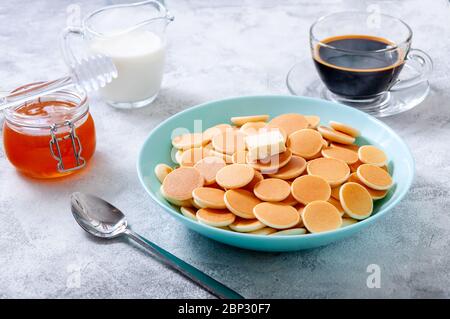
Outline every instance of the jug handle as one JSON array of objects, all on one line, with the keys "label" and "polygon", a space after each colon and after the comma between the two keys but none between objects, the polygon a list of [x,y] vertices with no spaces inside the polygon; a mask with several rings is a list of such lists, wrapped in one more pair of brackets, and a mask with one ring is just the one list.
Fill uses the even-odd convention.
[{"label": "jug handle", "polygon": [[71,38],[74,36],[82,37],[84,36],[84,32],[82,28],[73,26],[70,26],[65,28],[62,33],[60,45],[63,58],[65,62],[71,69],[78,63],[78,59],[75,56],[72,49],[71,44]]}]

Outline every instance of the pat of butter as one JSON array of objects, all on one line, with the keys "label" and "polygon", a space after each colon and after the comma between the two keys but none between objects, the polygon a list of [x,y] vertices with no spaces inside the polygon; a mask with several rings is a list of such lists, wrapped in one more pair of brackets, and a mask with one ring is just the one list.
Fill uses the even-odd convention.
[{"label": "pat of butter", "polygon": [[260,133],[250,135],[246,137],[246,144],[248,152],[248,158],[253,161],[266,158],[286,151],[286,148],[283,135],[277,130],[272,130],[268,131],[264,131]]}]

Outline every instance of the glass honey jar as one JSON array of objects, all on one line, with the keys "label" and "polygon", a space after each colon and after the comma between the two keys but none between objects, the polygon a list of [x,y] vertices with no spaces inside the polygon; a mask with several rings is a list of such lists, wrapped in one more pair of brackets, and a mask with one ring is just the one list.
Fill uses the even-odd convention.
[{"label": "glass honey jar", "polygon": [[[82,90],[78,90],[74,87],[60,90],[28,101],[5,110],[5,120],[3,126],[3,137],[4,149],[7,157],[17,170],[26,175],[36,178],[42,178],[46,179],[60,177],[77,172],[84,168],[94,154],[96,143],[95,129],[94,122],[90,113],[86,94]],[[16,89],[11,93],[29,92],[43,83],[39,82],[26,85]]]}]

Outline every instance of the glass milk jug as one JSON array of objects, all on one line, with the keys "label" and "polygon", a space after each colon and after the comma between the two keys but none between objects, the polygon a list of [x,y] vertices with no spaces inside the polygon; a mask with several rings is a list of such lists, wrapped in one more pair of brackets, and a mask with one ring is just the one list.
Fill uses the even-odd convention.
[{"label": "glass milk jug", "polygon": [[117,78],[100,90],[101,95],[108,104],[120,108],[138,108],[150,104],[157,96],[160,89],[163,77],[166,46],[165,35],[166,27],[173,19],[169,12],[160,2],[150,0],[136,3],[115,5],[104,7],[89,14],[84,20],[81,27],[69,27],[64,31],[62,41],[62,50],[65,61],[70,65],[78,60],[70,45],[72,36],[80,36],[87,52],[91,54],[102,54],[110,57],[116,66],[118,74]]}]

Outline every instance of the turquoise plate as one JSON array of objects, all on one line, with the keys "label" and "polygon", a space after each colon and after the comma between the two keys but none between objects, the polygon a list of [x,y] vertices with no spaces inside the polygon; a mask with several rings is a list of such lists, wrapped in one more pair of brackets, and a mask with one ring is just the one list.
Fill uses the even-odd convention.
[{"label": "turquoise plate", "polygon": [[[410,188],[414,174],[414,160],[406,144],[395,132],[382,122],[356,109],[342,105],[318,99],[290,96],[247,96],[210,102],[190,108],[171,117],[163,122],[151,132],[145,141],[140,152],[137,164],[139,178],[144,188],[157,203],[177,220],[189,228],[205,236],[223,243],[247,249],[266,251],[292,251],[312,248],[328,244],[351,235],[363,229],[378,220],[400,202]],[[374,212],[372,216],[355,224],[333,231],[324,233],[274,237],[276,236],[253,235],[234,232],[208,226],[189,219],[180,214],[178,209],[166,201],[161,195],[159,191],[160,184],[153,171],[156,164],[163,163],[173,166],[171,158],[171,135],[174,130],[187,129],[193,132],[195,124],[197,130],[202,130],[220,123],[229,123],[229,117],[259,114],[268,114],[272,117],[285,113],[300,113],[305,115],[312,114],[320,116],[322,124],[326,124],[331,120],[343,122],[360,129],[362,138],[357,139],[357,144],[373,144],[383,149],[389,157],[389,166],[395,185],[384,199],[375,201]],[[200,122],[194,120],[202,120],[202,127],[197,127]]]}]

